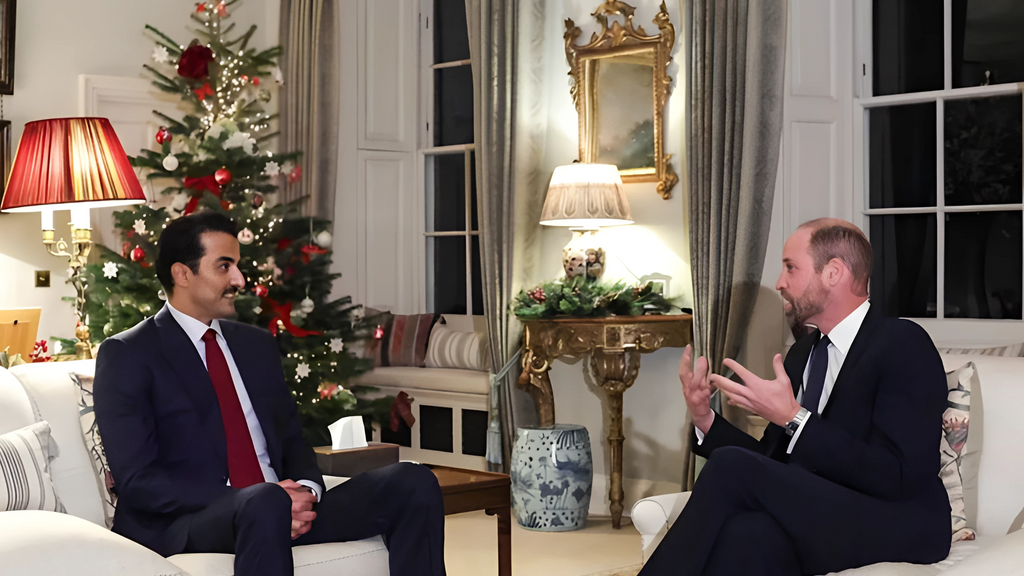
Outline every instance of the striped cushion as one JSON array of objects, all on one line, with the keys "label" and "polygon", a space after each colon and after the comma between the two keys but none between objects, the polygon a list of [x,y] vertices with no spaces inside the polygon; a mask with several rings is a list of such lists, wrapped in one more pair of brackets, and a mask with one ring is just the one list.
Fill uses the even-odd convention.
[{"label": "striped cushion", "polygon": [[434,314],[421,314],[417,315],[394,315],[389,332],[385,337],[387,341],[387,355],[384,365],[395,366],[425,367],[425,360],[430,331],[438,316]]},{"label": "striped cushion", "polygon": [[43,421],[25,427],[0,436],[0,510],[8,511],[17,510],[39,510],[65,513],[65,508],[55,494],[49,474],[49,463],[58,453],[56,445],[50,438],[50,425]]},{"label": "striped cushion", "polygon": [[489,353],[486,336],[482,333],[470,332],[457,332],[444,323],[437,323],[431,332],[425,364],[430,368],[449,368],[484,371],[489,371]]}]

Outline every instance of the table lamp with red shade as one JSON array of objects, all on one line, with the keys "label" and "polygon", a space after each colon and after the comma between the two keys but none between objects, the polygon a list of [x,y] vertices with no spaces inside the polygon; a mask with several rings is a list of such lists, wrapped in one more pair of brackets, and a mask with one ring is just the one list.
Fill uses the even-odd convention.
[{"label": "table lamp with red shade", "polygon": [[[76,313],[78,317],[76,356],[83,359],[92,357],[88,329],[85,321],[86,283],[84,268],[92,246],[89,212],[91,208],[145,203],[146,199],[138,179],[109,121],[104,118],[62,118],[29,122],[25,126],[0,206],[2,212],[41,212],[43,241],[51,255],[68,258],[73,274],[70,280],[76,290]],[[71,210],[71,246],[63,239],[55,240],[53,214],[57,210]]]}]

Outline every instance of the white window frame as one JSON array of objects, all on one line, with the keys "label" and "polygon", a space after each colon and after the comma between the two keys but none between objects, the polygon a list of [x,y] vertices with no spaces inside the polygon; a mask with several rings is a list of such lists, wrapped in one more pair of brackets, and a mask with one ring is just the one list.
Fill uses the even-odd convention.
[{"label": "white window frame", "polygon": [[[869,230],[871,216],[916,214],[936,214],[936,318],[911,318],[926,328],[939,347],[975,347],[1006,344],[1024,341],[1024,320],[994,319],[945,318],[945,220],[944,215],[951,213],[994,211],[1021,211],[1024,219],[1024,204],[946,206],[944,188],[944,103],[949,100],[973,99],[1021,94],[1024,83],[1013,83],[961,88],[952,88],[952,0],[944,0],[944,86],[942,90],[873,97],[872,0],[856,0],[855,10],[856,40],[855,52],[858,59],[855,70],[862,75],[859,82],[855,81],[855,97],[853,101],[854,153],[854,206],[861,206],[860,225],[865,231]],[[869,174],[869,113],[872,108],[932,102],[936,103],[936,206],[920,208],[871,208],[868,190]]]},{"label": "white window frame", "polygon": [[[420,198],[424,198],[424,211],[422,215],[423,230],[420,248],[421,254],[425,254],[425,279],[422,297],[428,312],[434,312],[434,267],[435,259],[433,238],[450,237],[465,237],[466,277],[466,313],[472,316],[474,307],[473,294],[473,270],[480,267],[480,262],[474,262],[472,250],[472,237],[479,237],[479,230],[472,230],[472,200],[473,156],[475,143],[444,146],[434,146],[435,109],[434,104],[434,72],[439,69],[472,65],[469,59],[435,64],[433,37],[434,0],[420,0],[419,28],[420,32],[420,115],[418,150],[418,177]],[[433,231],[434,215],[434,158],[443,155],[463,155],[465,165],[465,225],[463,231]]]}]

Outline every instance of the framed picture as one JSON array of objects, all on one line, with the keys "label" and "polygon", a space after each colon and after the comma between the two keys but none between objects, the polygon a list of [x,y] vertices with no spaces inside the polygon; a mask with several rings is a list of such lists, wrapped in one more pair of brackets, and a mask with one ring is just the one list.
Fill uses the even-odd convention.
[{"label": "framed picture", "polygon": [[16,12],[16,0],[0,0],[0,94],[9,95],[14,94],[15,34]]}]

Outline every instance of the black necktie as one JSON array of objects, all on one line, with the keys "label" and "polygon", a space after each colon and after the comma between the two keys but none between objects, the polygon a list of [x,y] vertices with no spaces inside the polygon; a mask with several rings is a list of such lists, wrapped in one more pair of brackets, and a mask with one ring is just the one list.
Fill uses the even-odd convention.
[{"label": "black necktie", "polygon": [[827,371],[829,358],[827,349],[830,342],[828,336],[822,336],[814,346],[810,361],[810,367],[801,404],[804,408],[813,413],[817,414],[820,400],[823,392],[824,383]]}]

